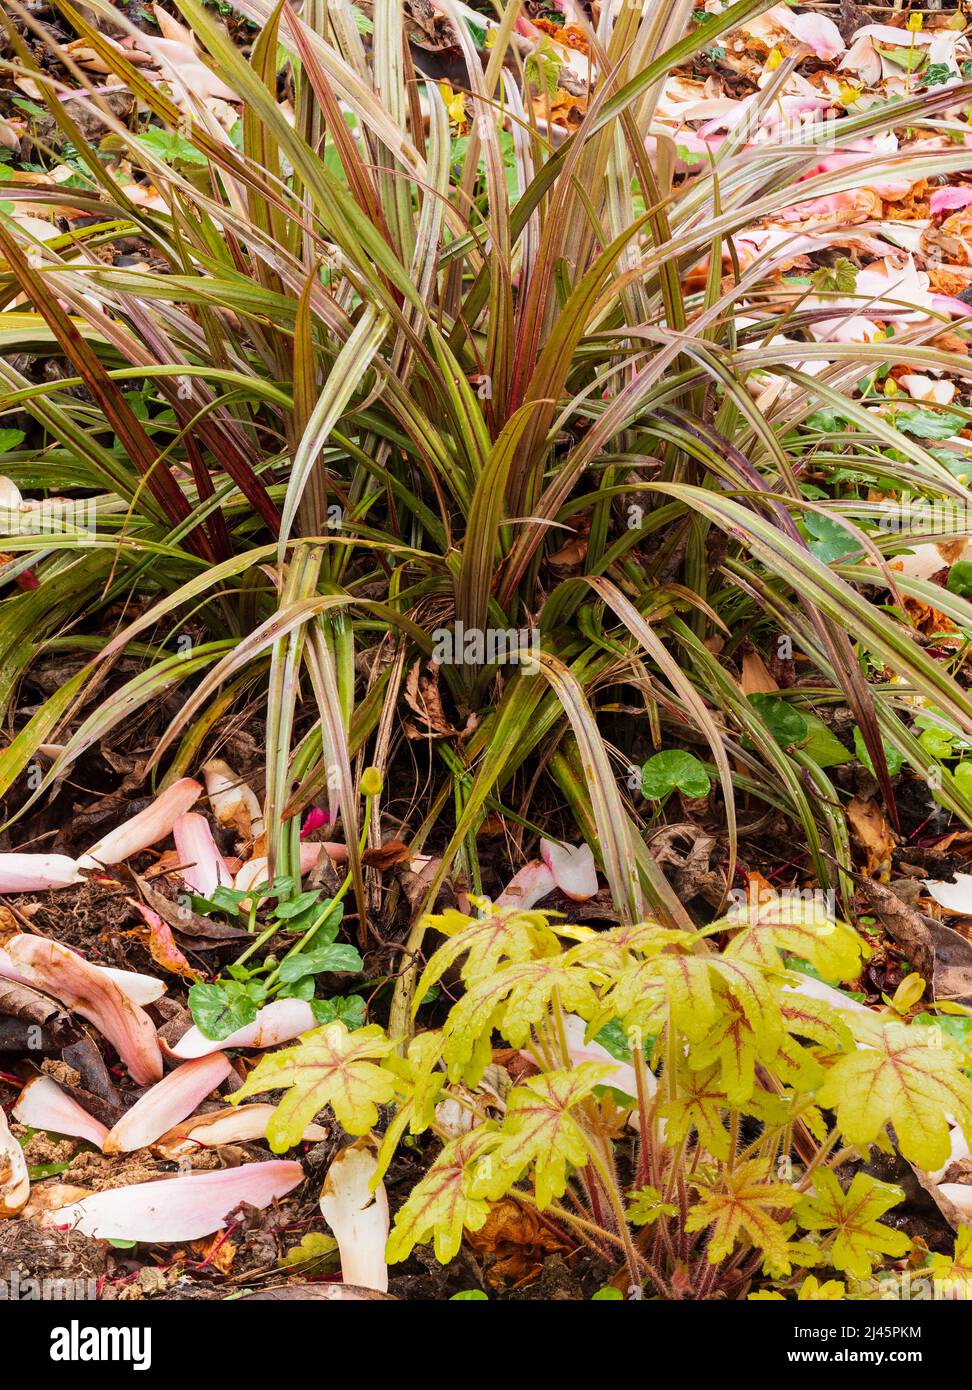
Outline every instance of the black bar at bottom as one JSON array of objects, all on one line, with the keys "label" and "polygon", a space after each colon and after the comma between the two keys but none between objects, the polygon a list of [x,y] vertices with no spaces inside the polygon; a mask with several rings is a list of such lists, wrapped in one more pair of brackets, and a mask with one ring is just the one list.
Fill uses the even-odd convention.
[{"label": "black bar at bottom", "polygon": [[[824,1372],[837,1367],[869,1368],[885,1373],[904,1368],[939,1371],[951,1368],[964,1341],[965,1309],[958,1302],[643,1302],[629,1310],[591,1310],[591,1322],[576,1324],[576,1303],[497,1300],[503,1307],[471,1313],[414,1303],[353,1304],[318,1299],[246,1306],[246,1299],[192,1301],[154,1300],[127,1302],[21,1301],[0,1306],[0,1323],[17,1349],[17,1361],[56,1384],[85,1365],[110,1378],[150,1372],[210,1379],[215,1373],[224,1385],[233,1373],[259,1382],[274,1364],[325,1368],[335,1355],[364,1378],[392,1375],[410,1359],[433,1375],[435,1359],[453,1351],[472,1352],[487,1334],[498,1364],[515,1359],[520,1383],[533,1367],[549,1376],[550,1331],[557,1330],[557,1352],[570,1359],[573,1384],[589,1369],[605,1378],[628,1369],[683,1365],[696,1381],[700,1372],[789,1372],[802,1366]],[[516,1318],[515,1335],[505,1319]]]}]

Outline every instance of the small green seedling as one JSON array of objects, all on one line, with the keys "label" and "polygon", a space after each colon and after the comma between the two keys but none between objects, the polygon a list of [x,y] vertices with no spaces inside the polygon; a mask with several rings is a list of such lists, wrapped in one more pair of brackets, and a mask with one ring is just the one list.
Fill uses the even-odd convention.
[{"label": "small green seedling", "polygon": [[684,750],[674,749],[660,752],[652,756],[642,768],[641,788],[644,796],[650,800],[664,801],[676,788],[689,798],[696,798],[707,795],[711,786],[711,781],[704,764],[694,755]]}]

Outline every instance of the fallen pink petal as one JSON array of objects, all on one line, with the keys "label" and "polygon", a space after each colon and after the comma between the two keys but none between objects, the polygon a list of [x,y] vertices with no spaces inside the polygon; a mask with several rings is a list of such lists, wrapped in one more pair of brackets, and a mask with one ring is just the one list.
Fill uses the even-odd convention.
[{"label": "fallen pink petal", "polygon": [[57,889],[74,885],[83,881],[76,862],[64,855],[20,853],[0,853],[0,893],[9,894]]},{"label": "fallen pink petal", "polygon": [[91,869],[121,863],[135,854],[158,843],[170,835],[177,820],[189,810],[203,792],[202,784],[190,778],[181,778],[156,797],[145,809],[132,817],[100,840],[78,859],[78,867]]},{"label": "fallen pink petal", "polygon": [[224,1228],[227,1218],[243,1203],[261,1210],[285,1196],[302,1182],[304,1175],[299,1163],[283,1160],[271,1160],[218,1171],[187,1175],[114,1188],[60,1208],[44,1218],[44,1225],[68,1229],[97,1239],[143,1241],[149,1243],[169,1243],[198,1240]]},{"label": "fallen pink petal", "polygon": [[777,5],[766,15],[782,25],[789,33],[812,49],[817,58],[827,61],[840,57],[845,52],[845,43],[837,26],[831,18],[811,13],[794,14],[786,5]]},{"label": "fallen pink petal", "polygon": [[256,1019],[219,1041],[207,1038],[197,1026],[191,1027],[176,1044],[165,1049],[171,1057],[187,1060],[206,1056],[213,1052],[236,1047],[263,1048],[288,1041],[315,1027],[316,1021],[310,1005],[300,999],[281,999],[266,1005],[258,1013]]},{"label": "fallen pink petal", "polygon": [[251,840],[263,834],[264,822],[258,798],[248,784],[240,779],[231,766],[222,759],[210,759],[202,768],[208,798],[214,815],[219,825],[234,829],[243,840]]},{"label": "fallen pink petal", "polygon": [[12,1110],[13,1117],[21,1123],[34,1129],[54,1132],[58,1134],[80,1137],[102,1149],[109,1131],[106,1126],[89,1114],[49,1076],[41,1075],[30,1080],[20,1094]]},{"label": "fallen pink petal", "polygon": [[377,1173],[376,1147],[368,1137],[341,1149],[332,1163],[326,1176],[320,1202],[322,1214],[339,1243],[342,1279],[346,1283],[388,1292],[388,1267],[385,1254],[390,1224],[388,1200],[383,1182],[374,1183]]},{"label": "fallen pink petal", "polygon": [[932,192],[929,201],[930,210],[933,216],[967,207],[972,203],[972,187],[963,186],[937,189]]},{"label": "fallen pink petal", "polygon": [[[323,851],[333,864],[344,864],[347,860],[347,849],[345,845],[334,842],[325,842],[301,841],[299,849],[299,868],[301,876],[307,874],[317,863],[320,855]],[[233,887],[240,892],[268,881],[268,872],[269,862],[267,856],[259,856],[244,863],[233,880]]]},{"label": "fallen pink petal", "polygon": [[533,860],[519,870],[509,882],[496,900],[497,906],[519,906],[526,910],[531,908],[554,890],[557,885],[554,875],[546,864],[540,860]]},{"label": "fallen pink petal", "polygon": [[[133,1003],[142,1006],[153,1003],[166,993],[165,983],[156,978],[137,972],[92,963],[94,969],[98,970],[106,980],[112,983]],[[8,952],[0,946],[0,977],[11,979],[26,984],[30,983],[25,974],[17,970]]]},{"label": "fallen pink petal", "polygon": [[232,877],[217,847],[207,820],[200,813],[188,812],[176,818],[172,831],[180,864],[180,877],[195,893],[204,898],[210,898],[218,885],[231,886]]},{"label": "fallen pink petal", "polygon": [[329,816],[325,810],[313,806],[307,814],[302,825],[300,834],[302,839],[329,823]]},{"label": "fallen pink petal", "polygon": [[597,893],[597,875],[593,852],[586,843],[574,846],[560,844],[544,839],[541,843],[541,853],[545,864],[550,871],[557,886],[569,897],[577,901],[584,901]]},{"label": "fallen pink petal", "polygon": [[136,1083],[145,1085],[161,1080],[162,1060],[155,1028],[148,1016],[107,976],[77,954],[56,942],[40,937],[18,935],[7,941],[6,952],[19,978],[51,995],[94,1025],[115,1048]]},{"label": "fallen pink petal", "polygon": [[199,1104],[225,1081],[231,1070],[231,1063],[224,1053],[216,1052],[175,1068],[141,1097],[106,1136],[103,1148],[106,1153],[125,1153],[146,1147],[196,1110]]},{"label": "fallen pink petal", "polygon": [[30,1196],[30,1177],[23,1149],[10,1130],[5,1113],[0,1107],[0,1218],[14,1216],[25,1206]]},{"label": "fallen pink petal", "polygon": [[[155,1146],[161,1151],[176,1153],[190,1153],[195,1146],[215,1147],[228,1144],[265,1140],[267,1126],[276,1109],[270,1103],[252,1103],[203,1113],[186,1120],[159,1137]],[[308,1143],[320,1142],[328,1136],[324,1126],[313,1124],[306,1125],[302,1133],[302,1141]]]}]

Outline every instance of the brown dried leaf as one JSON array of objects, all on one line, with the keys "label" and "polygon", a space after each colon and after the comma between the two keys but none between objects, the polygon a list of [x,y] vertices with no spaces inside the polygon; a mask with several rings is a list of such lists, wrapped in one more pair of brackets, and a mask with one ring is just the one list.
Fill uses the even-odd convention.
[{"label": "brown dried leaf", "polygon": [[557,573],[577,570],[583,563],[586,558],[589,547],[589,535],[577,533],[573,535],[556,550],[547,555],[547,561]]},{"label": "brown dried leaf", "polygon": [[200,979],[199,973],[192,967],[175,942],[171,929],[157,912],[135,899],[129,899],[130,904],[142,915],[143,923],[134,929],[122,934],[136,937],[146,946],[153,960],[165,970],[195,982]]},{"label": "brown dried leaf", "polygon": [[161,917],[164,922],[185,937],[191,937],[197,941],[218,943],[248,939],[248,933],[242,928],[194,913],[188,908],[174,902],[156,890],[140,875],[131,875],[146,903]]},{"label": "brown dried leaf", "polygon": [[774,693],[779,690],[779,686],[757,651],[750,651],[743,656],[740,686],[743,694],[748,697],[753,694]]},{"label": "brown dried leaf", "polygon": [[872,908],[889,934],[905,953],[911,963],[930,985],[934,999],[950,999],[972,1005],[972,944],[951,928],[920,913],[903,902],[893,890],[871,879],[864,879],[861,886]]},{"label": "brown dried leaf", "polygon": [[548,1255],[572,1251],[573,1245],[569,1238],[546,1222],[536,1210],[507,1197],[492,1208],[484,1226],[476,1232],[467,1232],[465,1238],[476,1255],[492,1260],[486,1272],[486,1281],[492,1287],[499,1288],[511,1282],[518,1286],[534,1281],[541,1274],[544,1260]]},{"label": "brown dried leaf", "polygon": [[894,843],[890,826],[884,814],[874,800],[854,796],[848,804],[846,813],[848,822],[855,840],[864,852],[866,860],[866,873],[871,876],[878,872],[885,877],[889,874]]},{"label": "brown dried leaf", "polygon": [[410,670],[405,685],[405,701],[427,727],[427,732],[409,730],[409,737],[424,738],[430,733],[437,738],[454,735],[457,731],[445,715],[439,687],[439,668],[433,663],[430,668],[431,675],[422,675],[422,662],[418,659]]},{"label": "brown dried leaf", "polygon": [[69,1013],[59,1007],[57,1003],[46,995],[28,986],[0,978],[0,1014],[13,1017],[44,1029],[56,1045],[65,1045],[75,1041],[81,1035],[81,1029]]},{"label": "brown dried leaf", "polygon": [[724,874],[712,868],[711,857],[717,846],[717,840],[692,822],[681,822],[664,827],[650,838],[649,843],[652,855],[664,869],[682,901],[686,902],[700,895],[715,906],[722,902],[726,887]]},{"label": "brown dried leaf", "polygon": [[362,855],[362,863],[369,867],[375,868],[382,872],[387,871],[399,864],[407,861],[410,856],[409,848],[404,842],[398,839],[392,839],[379,847],[367,849]]},{"label": "brown dried leaf", "polygon": [[209,1238],[205,1238],[190,1243],[190,1249],[200,1257],[202,1264],[212,1268],[225,1275],[229,1273],[239,1247],[226,1237],[224,1232],[220,1232]]},{"label": "brown dried leaf", "polygon": [[399,875],[403,890],[411,910],[414,914],[424,900],[429,887],[441,865],[441,857],[422,854],[412,858],[407,867],[401,869]]}]

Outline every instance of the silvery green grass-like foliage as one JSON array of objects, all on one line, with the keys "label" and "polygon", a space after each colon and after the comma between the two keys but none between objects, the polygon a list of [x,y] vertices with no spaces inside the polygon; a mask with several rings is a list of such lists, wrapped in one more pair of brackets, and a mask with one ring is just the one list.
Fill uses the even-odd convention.
[{"label": "silvery green grass-like foliage", "polygon": [[[606,6],[588,36],[590,89],[569,127],[539,116],[536,61],[517,41],[518,6],[499,7],[478,32],[467,11],[441,0],[466,64],[465,93],[416,74],[398,0],[375,0],[368,25],[346,0],[291,6],[239,0],[252,42],[245,53],[202,0],[176,0],[216,106],[133,62],[125,17],[102,0],[56,6],[90,56],[67,57],[71,92],[38,57],[51,38],[14,5],[5,19],[15,63],[71,165],[71,183],[8,184],[0,220],[2,474],[24,493],[73,499],[86,524],[9,527],[4,596],[0,602],[0,706],[9,708],[25,671],[51,650],[82,658],[0,752],[0,787],[15,821],[118,725],[171,708],[148,768],[163,786],[188,773],[223,719],[253,709],[266,721],[266,828],[271,875],[297,865],[300,812],[326,795],[347,843],[350,895],[363,922],[369,907],[359,780],[366,765],[381,767],[415,855],[433,845],[440,860],[424,887],[427,912],[450,874],[482,890],[480,824],[492,812],[529,827],[556,801],[566,838],[591,845],[623,931],[649,921],[639,944],[559,945],[555,928],[531,919],[501,1010],[509,1041],[540,1056],[545,1100],[583,1116],[561,1157],[591,1172],[596,1201],[623,1201],[594,1113],[604,1077],[578,1070],[562,1094],[563,1014],[644,1028],[665,1055],[656,1102],[642,1095],[635,1237],[619,1214],[613,1229],[632,1281],[672,1293],[699,1232],[728,1285],[764,1260],[778,1274],[811,1266],[807,1239],[835,1270],[866,1274],[867,1249],[894,1253],[892,1236],[830,1241],[845,1194],[823,1177],[843,1146],[873,1143],[891,1119],[907,1157],[935,1166],[902,1115],[857,1115],[868,1067],[913,1040],[879,1018],[866,1049],[823,1005],[795,1042],[775,963],[736,945],[711,958],[688,943],[695,924],[648,849],[644,830],[669,795],[709,795],[725,825],[727,885],[737,864],[737,803],[779,812],[807,852],[815,882],[850,915],[849,839],[833,768],[855,759],[871,772],[893,818],[895,776],[920,778],[961,824],[972,825],[972,791],[953,765],[972,728],[972,701],[952,662],[928,646],[907,616],[912,599],[972,632],[968,593],[888,562],[928,540],[927,507],[966,508],[969,498],[954,441],[969,412],[884,391],[888,369],[966,380],[968,335],[959,301],[876,277],[840,255],[801,280],[786,236],[752,241],[753,227],[785,226],[796,195],[839,210],[860,185],[943,180],[964,168],[970,81],[903,78],[886,101],[846,101],[793,139],[754,138],[814,49],[791,37],[768,66],[747,122],[711,142],[677,135],[661,108],[670,74],[761,16],[765,0],[694,12],[691,0]],[[390,1013],[389,1037],[410,1034],[428,916],[416,910]],[[450,1140],[457,1182],[494,1151],[532,1153],[515,1104],[484,1141]],[[798,686],[745,693],[735,673],[747,641],[798,665]],[[800,1126],[814,1178],[780,1202],[775,1160]],[[514,972],[560,971],[542,1014],[517,1016]],[[722,1207],[733,1183],[756,1193],[738,1206],[752,1250],[741,1258]],[[691,1111],[685,1089],[712,1075],[722,1089],[718,1115]],[[535,1182],[538,1206],[563,1197],[559,1149]],[[771,1080],[755,1138],[745,1128],[756,1063]],[[422,1045],[396,1072],[410,1097],[433,1064]],[[753,1035],[746,1069],[722,1074],[733,1028]],[[105,82],[135,95],[134,117],[117,117],[96,89]],[[477,1177],[462,1198],[478,1221],[498,1186]],[[452,1083],[475,1084],[469,1059],[449,1058],[448,1024],[441,1040]],[[34,381],[17,367],[23,353],[68,365]],[[846,747],[821,716],[849,710],[856,742]],[[656,1158],[655,1123],[675,1137],[677,1159]],[[417,716],[419,671],[436,683],[436,700]],[[39,785],[24,776],[50,744],[59,746]],[[814,1105],[837,1104],[837,1130],[824,1135]],[[144,252],[116,263],[111,248],[134,237]],[[642,771],[632,761],[660,752],[686,755]],[[691,1162],[703,1123],[711,1165]],[[396,1247],[422,1236],[414,1209]],[[648,1064],[637,1046],[631,1064],[644,1091]],[[418,719],[422,758],[402,753]],[[584,542],[566,563],[557,558],[572,535]],[[655,1017],[660,980],[673,1013]]]}]

